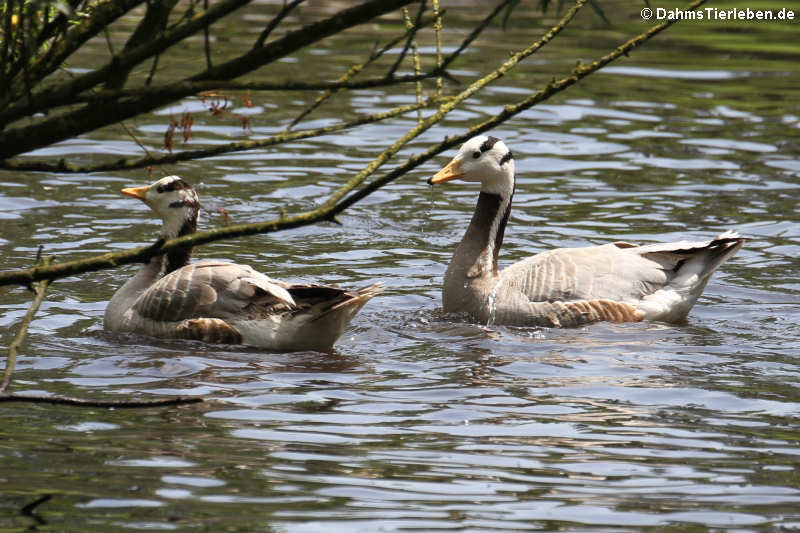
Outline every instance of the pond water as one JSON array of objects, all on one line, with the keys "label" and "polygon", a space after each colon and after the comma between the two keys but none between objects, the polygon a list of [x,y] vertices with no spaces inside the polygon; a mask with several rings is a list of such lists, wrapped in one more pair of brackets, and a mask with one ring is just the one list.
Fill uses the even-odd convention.
[{"label": "pond water", "polygon": [[[103,271],[54,282],[20,353],[12,391],[109,399],[199,396],[206,402],[180,407],[127,410],[0,403],[0,531],[206,530],[211,531],[620,531],[793,530],[800,527],[800,261],[800,142],[800,85],[797,23],[749,25],[685,22],[606,70],[494,130],[516,154],[517,193],[500,262],[506,264],[551,247],[710,238],[730,227],[753,239],[712,278],[685,324],[599,324],[573,329],[489,327],[452,321],[440,313],[442,275],[475,205],[476,187],[455,182],[431,190],[424,181],[456,152],[450,151],[356,205],[341,216],[342,226],[327,224],[205,246],[194,257],[235,260],[282,279],[360,285],[382,280],[388,289],[363,309],[331,354],[287,353],[105,334],[101,322],[106,303],[135,267]],[[159,227],[145,206],[119,195],[120,188],[149,182],[144,171],[92,174],[0,173],[0,252],[5,270],[30,266],[41,244],[46,254],[66,259],[151,243]],[[218,225],[221,206],[238,223],[309,209],[415,123],[413,115],[345,133],[155,170],[179,174],[195,185],[205,204],[203,228]],[[636,13],[614,15],[615,27],[607,28],[587,9],[571,31],[415,141],[397,161],[465,128],[574,65],[575,58],[593,59],[644,28]],[[522,12],[506,31],[494,26],[455,70],[466,79],[537,38],[544,26],[535,13]],[[365,28],[328,50],[277,66],[282,74],[313,67],[328,79],[338,76],[375,37]],[[49,154],[95,158],[139,155],[138,147],[119,127],[47,149]],[[413,88],[389,99],[383,90],[360,91],[321,108],[307,123],[323,125],[340,114],[366,113],[414,99]],[[277,131],[316,96],[290,94],[237,112],[252,113],[254,136]],[[23,288],[0,288],[0,345],[9,345],[31,298]],[[170,116],[200,105],[192,99],[130,123],[142,140],[157,148]],[[194,147],[245,136],[235,123],[196,114]],[[454,45],[466,29],[446,37]]]}]

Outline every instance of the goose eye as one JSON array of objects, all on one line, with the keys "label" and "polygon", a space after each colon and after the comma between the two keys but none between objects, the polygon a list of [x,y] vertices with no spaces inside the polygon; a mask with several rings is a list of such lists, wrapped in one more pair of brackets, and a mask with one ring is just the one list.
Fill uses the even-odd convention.
[{"label": "goose eye", "polygon": [[474,159],[476,159],[480,157],[481,153],[482,152],[476,151],[472,153],[472,155]]}]

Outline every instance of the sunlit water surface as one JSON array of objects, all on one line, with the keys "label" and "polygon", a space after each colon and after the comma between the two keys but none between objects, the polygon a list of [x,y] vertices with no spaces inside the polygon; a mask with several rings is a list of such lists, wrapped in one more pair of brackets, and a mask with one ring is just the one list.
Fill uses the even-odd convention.
[{"label": "sunlit water surface", "polygon": [[[555,246],[709,238],[731,227],[753,239],[714,276],[685,324],[603,324],[564,330],[487,327],[453,321],[439,312],[442,275],[472,211],[477,190],[464,183],[429,190],[424,181],[453,155],[444,155],[359,203],[340,217],[342,225],[322,225],[203,247],[194,257],[236,260],[283,279],[361,285],[381,280],[388,290],[368,304],[330,354],[285,353],[104,334],[101,326],[105,303],[134,267],[60,280],[50,288],[17,363],[13,391],[114,399],[196,395],[208,401],[185,407],[133,410],[0,404],[0,530],[84,531],[147,530],[330,532],[334,531],[719,530],[756,531],[800,528],[798,359],[800,355],[800,214],[798,210],[800,105],[797,53],[728,58],[724,38],[690,54],[691,27],[664,38],[569,91],[495,130],[514,150],[518,173],[517,190],[502,257],[504,264]],[[5,269],[31,266],[37,250],[68,259],[152,242],[158,227],[145,206],[118,195],[119,188],[146,182],[144,171],[88,175],[0,173],[0,251]],[[411,116],[343,134],[155,170],[178,173],[196,186],[205,204],[203,227],[217,226],[221,207],[238,223],[307,209],[323,199],[415,122]],[[570,33],[538,62],[531,61],[414,142],[399,159],[463,129],[573,65],[576,52],[588,60],[642,27],[634,24],[607,31],[594,49],[581,52],[587,33]],[[118,128],[48,149],[53,155],[140,155],[136,144]],[[492,29],[479,57],[465,58],[461,73],[485,71],[486,64],[537,35],[540,29]],[[361,91],[311,116],[308,126],[329,123],[338,111],[369,112],[414,99],[410,95],[387,100],[381,91]],[[254,136],[277,131],[312,99],[290,94],[280,107],[266,101],[252,109]],[[31,300],[24,288],[0,291],[0,341],[7,346]],[[157,146],[170,116],[200,105],[190,100],[134,123],[140,136]],[[222,140],[244,136],[236,125],[197,112],[196,136]],[[321,55],[320,68],[346,67]],[[49,494],[50,499],[31,509],[25,506]]]}]

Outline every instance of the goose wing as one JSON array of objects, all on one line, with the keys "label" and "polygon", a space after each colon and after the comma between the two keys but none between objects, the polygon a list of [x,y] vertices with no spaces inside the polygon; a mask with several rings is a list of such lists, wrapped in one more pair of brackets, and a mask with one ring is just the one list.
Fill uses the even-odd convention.
[{"label": "goose wing", "polygon": [[249,315],[288,311],[295,307],[294,300],[286,289],[286,285],[257,272],[248,266],[216,261],[202,261],[181,268],[158,280],[138,298],[132,309],[139,315],[157,322],[175,322],[200,317],[231,318],[241,318]]},{"label": "goose wing", "polygon": [[658,252],[665,256],[658,262],[642,254],[640,248],[626,243],[616,243],[600,246],[581,248],[566,248],[550,250],[514,264],[502,272],[503,283],[521,291],[531,302],[545,302],[579,300],[589,300],[599,298],[621,301],[637,300],[667,285],[674,274],[673,270],[677,261],[672,261],[667,252]]}]

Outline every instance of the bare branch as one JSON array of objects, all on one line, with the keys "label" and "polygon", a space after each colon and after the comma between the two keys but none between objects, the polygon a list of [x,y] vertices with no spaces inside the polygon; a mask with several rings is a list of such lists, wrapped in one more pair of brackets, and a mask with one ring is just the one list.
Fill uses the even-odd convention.
[{"label": "bare branch", "polygon": [[441,64],[441,70],[444,71],[449,65],[453,61],[476,39],[491,22],[507,5],[516,0],[503,0],[481,23],[477,25],[469,35],[464,39],[459,47],[453,52],[447,56]]},{"label": "bare branch", "polygon": [[87,407],[114,408],[114,409],[125,408],[139,408],[162,407],[200,403],[204,401],[204,398],[194,397],[179,397],[151,400],[94,400],[72,397],[56,395],[0,394],[0,402],[14,402],[41,403]]},{"label": "bare branch", "polygon": [[[631,39],[601,58],[587,65],[577,65],[571,75],[559,80],[553,79],[543,88],[515,104],[505,106],[502,111],[458,136],[447,137],[421,154],[411,156],[408,161],[380,178],[370,182],[367,186],[352,194],[339,203],[332,211],[333,216],[344,210],[379,189],[444,151],[460,145],[467,140],[481,133],[488,131],[518,114],[564,90],[622,56],[627,56],[634,49],[643,44],[676,22],[678,19],[666,21]],[[550,32],[563,25],[587,0],[578,0],[575,5]],[[693,10],[704,4],[707,0],[697,0],[688,6],[686,10]],[[538,42],[533,47],[541,48]]]},{"label": "bare branch", "polygon": [[[162,0],[158,2],[148,2],[146,11],[144,16],[130,36],[123,49],[123,53],[128,52],[133,49],[141,43],[156,40],[157,36],[163,33],[171,13],[178,0]],[[107,81],[104,86],[105,89],[118,89],[124,86],[127,79],[134,65],[131,65],[125,68],[118,68],[111,72]]]},{"label": "bare branch", "polygon": [[141,168],[153,165],[159,165],[175,163],[182,161],[200,159],[217,155],[255,149],[308,138],[324,135],[370,123],[376,122],[417,110],[421,106],[432,105],[428,101],[423,103],[400,106],[384,112],[362,116],[351,121],[314,129],[283,133],[266,139],[230,143],[209,148],[174,153],[162,156],[148,156],[134,160],[123,159],[111,163],[87,166],[72,165],[63,160],[56,164],[52,164],[41,162],[8,162],[0,163],[0,169],[5,169],[21,171],[39,171],[84,173]]},{"label": "bare branch", "polygon": [[[404,38],[414,33],[430,22],[421,22],[419,27],[413,26],[407,29],[406,34],[395,38],[391,40],[382,47],[371,54],[365,62],[353,66],[343,75],[331,87],[327,89],[305,109],[283,130],[287,132],[342,88],[353,89],[352,84],[347,84],[350,80],[361,72],[373,62],[382,56]],[[386,76],[374,81],[382,84],[391,85],[407,81],[392,77]],[[423,75],[415,71],[414,77],[418,83],[423,79]],[[418,104],[422,101],[418,99]]]},{"label": "bare branch", "polygon": [[[432,0],[432,4],[435,22],[434,23],[434,28],[436,44],[436,70],[440,72],[443,68],[442,49],[442,40],[441,36],[442,28],[442,20],[443,12],[440,8],[439,4],[439,0]],[[435,95],[438,97],[441,96],[443,85],[443,81],[441,76],[436,77],[436,91]]]},{"label": "bare branch", "polygon": [[254,44],[254,48],[261,48],[268,37],[277,26],[291,11],[305,0],[294,0],[288,4],[284,0],[284,4],[281,10],[270,22],[260,35]]}]

